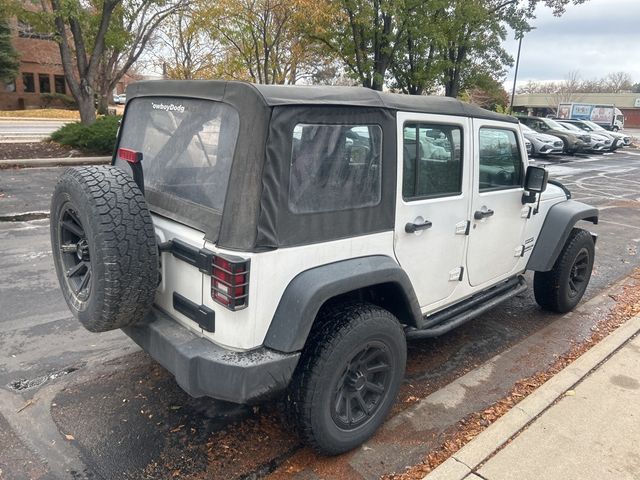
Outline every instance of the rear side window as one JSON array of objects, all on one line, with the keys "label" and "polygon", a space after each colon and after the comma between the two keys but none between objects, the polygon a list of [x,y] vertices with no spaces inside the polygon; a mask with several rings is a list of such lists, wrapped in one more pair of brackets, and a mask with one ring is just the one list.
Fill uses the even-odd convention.
[{"label": "rear side window", "polygon": [[[163,195],[168,195],[219,211],[223,210],[228,181],[239,128],[239,118],[237,112],[226,104],[205,100],[158,97],[133,98],[127,107],[119,147],[142,152],[145,189],[152,190]],[[118,159],[115,164],[130,172],[127,162]]]},{"label": "rear side window", "polygon": [[381,198],[381,164],[382,130],[378,125],[333,125],[297,124],[293,131],[288,204],[291,211],[298,214],[344,210],[377,205]]},{"label": "rear side window", "polygon": [[461,194],[462,170],[462,132],[460,127],[443,125],[416,123],[406,123],[403,130],[403,184],[402,191],[404,200],[416,200],[426,198]]},{"label": "rear side window", "polygon": [[479,132],[479,191],[484,191],[518,187],[522,185],[523,166],[516,136],[514,130],[482,127]]}]

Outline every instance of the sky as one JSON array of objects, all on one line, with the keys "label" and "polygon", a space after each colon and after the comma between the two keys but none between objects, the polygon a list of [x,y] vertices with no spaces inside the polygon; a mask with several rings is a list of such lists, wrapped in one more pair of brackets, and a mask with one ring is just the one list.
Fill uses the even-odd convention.
[{"label": "sky", "polygon": [[[531,22],[536,29],[526,34],[523,39],[517,85],[520,86],[530,80],[539,81],[562,81],[570,71],[578,71],[582,79],[591,79],[600,78],[612,72],[624,71],[629,73],[635,82],[640,82],[640,0],[589,0],[581,5],[569,5],[563,16],[555,18],[547,7],[539,7],[536,12],[537,18]],[[512,33],[504,47],[516,59],[518,44]],[[509,90],[513,86],[514,66],[509,70],[504,86]]]}]

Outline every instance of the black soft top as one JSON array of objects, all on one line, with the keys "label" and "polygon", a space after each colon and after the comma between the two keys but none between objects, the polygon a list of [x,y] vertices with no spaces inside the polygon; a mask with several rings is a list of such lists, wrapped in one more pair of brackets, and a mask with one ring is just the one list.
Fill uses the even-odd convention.
[{"label": "black soft top", "polygon": [[[254,251],[315,243],[393,230],[395,219],[397,164],[396,111],[436,114],[501,121],[511,125],[519,123],[516,118],[491,112],[455,99],[438,96],[412,96],[378,92],[361,87],[256,85],[233,81],[162,81],[138,81],[127,88],[127,109],[136,98],[153,97],[186,98],[218,101],[231,106],[239,113],[239,130],[225,200],[223,213],[216,212],[196,204],[181,205],[171,195],[147,196],[147,201],[153,211],[185,223],[204,232],[207,239],[229,250]],[[292,133],[296,124],[337,123],[361,125],[379,125],[383,131],[381,200],[377,205],[336,211],[296,214],[289,208],[288,197],[293,145]],[[126,129],[127,117],[126,109],[122,130]]]},{"label": "black soft top", "polygon": [[159,80],[135,82],[127,88],[127,98],[160,95],[203,98],[234,104],[234,99],[251,99],[266,107],[290,105],[346,106],[384,108],[391,110],[462,116],[517,123],[517,119],[511,116],[496,113],[449,97],[437,96],[417,96],[380,92],[362,87],[334,86],[305,86],[261,85],[235,81],[203,80]]}]

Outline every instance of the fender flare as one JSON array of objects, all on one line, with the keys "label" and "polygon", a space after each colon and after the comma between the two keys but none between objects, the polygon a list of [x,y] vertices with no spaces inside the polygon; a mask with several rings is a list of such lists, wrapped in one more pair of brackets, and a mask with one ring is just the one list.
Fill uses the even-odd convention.
[{"label": "fender flare", "polygon": [[331,298],[363,288],[381,285],[389,285],[395,293],[393,300],[397,309],[403,313],[401,321],[410,325],[419,327],[422,322],[422,314],[412,285],[407,275],[393,258],[380,255],[363,257],[341,261],[313,268],[302,272],[292,279],[282,295],[265,338],[264,346],[281,352],[289,353],[302,350],[318,312],[323,304]]},{"label": "fender flare", "polygon": [[599,212],[597,208],[588,205],[574,200],[567,200],[553,205],[548,212],[526,267],[527,270],[544,272],[552,269],[573,228],[578,221],[585,220],[597,225]]}]

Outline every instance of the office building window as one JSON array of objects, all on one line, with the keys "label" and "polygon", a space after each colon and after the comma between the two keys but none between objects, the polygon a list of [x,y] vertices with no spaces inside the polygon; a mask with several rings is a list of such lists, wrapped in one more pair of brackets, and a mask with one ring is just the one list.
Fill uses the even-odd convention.
[{"label": "office building window", "polygon": [[23,89],[24,93],[34,93],[35,91],[35,87],[34,74],[32,73],[23,73],[22,76],[23,85]]},{"label": "office building window", "polygon": [[66,88],[65,77],[62,75],[55,75],[54,78],[55,93],[62,94],[66,94]]},{"label": "office building window", "polygon": [[48,74],[39,74],[39,81],[40,93],[51,93],[50,77]]}]

